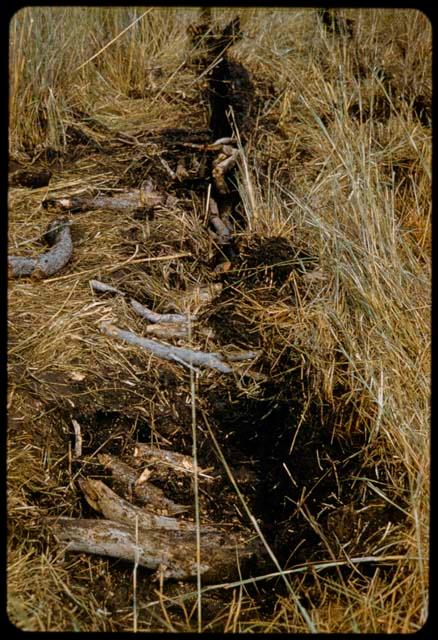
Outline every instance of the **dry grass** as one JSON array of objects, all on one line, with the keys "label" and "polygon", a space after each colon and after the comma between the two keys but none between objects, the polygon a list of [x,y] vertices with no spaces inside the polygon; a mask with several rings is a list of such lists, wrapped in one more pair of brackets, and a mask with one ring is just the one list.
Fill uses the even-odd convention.
[{"label": "dry grass", "polygon": [[[239,12],[246,37],[232,50],[251,72],[261,97],[256,128],[244,152],[239,174],[239,186],[247,222],[239,241],[248,254],[261,237],[284,238],[317,261],[317,268],[291,277],[296,296],[292,306],[280,287],[276,300],[247,290],[244,277],[234,286],[240,312],[260,338],[274,381],[288,379],[282,365],[285,354],[296,353],[294,363],[310,381],[309,402],[331,408],[337,417],[332,431],[346,439],[364,431],[363,475],[351,479],[370,500],[377,497],[405,514],[404,522],[388,524],[349,574],[333,566],[289,575],[291,588],[300,598],[315,629],[322,632],[412,632],[424,625],[428,612],[431,163],[431,130],[412,110],[418,95],[429,101],[431,90],[431,27],[426,17],[415,10],[345,10],[340,13],[356,22],[352,40],[325,32],[313,9],[213,9],[213,18],[222,24]],[[44,520],[51,515],[79,515],[73,479],[94,460],[72,466],[66,406],[92,412],[115,398],[130,430],[145,415],[158,442],[164,442],[153,424],[172,402],[159,388],[156,363],[97,331],[104,318],[141,332],[141,324],[123,300],[93,297],[88,283],[91,278],[106,280],[165,311],[179,289],[213,281],[202,259],[212,255],[215,246],[205,229],[203,204],[195,199],[159,213],[153,223],[140,223],[130,215],[96,211],[74,216],[74,257],[63,273],[44,282],[14,281],[9,286],[8,338],[9,364],[8,510],[9,514],[8,607],[10,619],[23,630],[131,631],[134,623],[130,591],[107,611],[92,590],[97,582],[111,593],[114,578],[107,560],[65,558],[50,539]],[[33,153],[47,148],[68,151],[67,128],[86,112],[79,125],[101,143],[120,132],[134,134],[163,126],[206,127],[206,107],[197,100],[203,79],[184,64],[190,51],[186,28],[197,16],[196,9],[34,8],[20,9],[10,26],[10,148],[12,157],[28,163]],[[12,187],[9,194],[9,253],[25,255],[41,251],[41,235],[52,216],[40,206],[43,197],[111,189],[139,152],[114,143],[114,154],[105,158],[96,151],[74,161],[60,158],[48,188],[33,190]],[[297,633],[310,630],[293,597],[283,592],[268,617],[262,610],[256,594],[241,583],[206,630]],[[135,594],[142,614],[137,630],[196,630],[200,619],[193,602],[161,595],[159,608],[148,607],[144,592]],[[166,365],[164,371],[186,384],[183,372]],[[347,547],[338,559],[348,564],[353,554]],[[192,397],[202,404],[201,389],[192,387]],[[325,562],[331,564],[334,552],[328,544]],[[309,528],[318,531],[318,523],[308,514]],[[121,441],[119,432],[99,443]],[[206,588],[202,600],[217,592]],[[257,383],[246,393],[258,393]],[[368,563],[367,556],[384,558]],[[191,259],[174,257],[189,252]]]}]

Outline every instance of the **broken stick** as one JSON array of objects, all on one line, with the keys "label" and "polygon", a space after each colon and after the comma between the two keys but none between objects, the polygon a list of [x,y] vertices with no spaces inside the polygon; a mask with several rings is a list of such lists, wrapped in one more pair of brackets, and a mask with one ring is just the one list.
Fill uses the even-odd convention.
[{"label": "broken stick", "polygon": [[[185,324],[189,322],[189,318],[187,314],[175,314],[177,313],[162,314],[155,312],[131,298],[130,302],[132,307],[136,313],[142,317],[150,322],[155,323],[181,323]],[[191,320],[196,320],[196,316],[192,316]]]},{"label": "broken stick", "polygon": [[45,235],[47,241],[52,245],[50,250],[42,254],[36,258],[13,256],[8,256],[8,265],[9,277],[31,276],[37,279],[41,279],[52,275],[64,267],[69,261],[72,255],[73,250],[73,246],[70,229],[70,222],[66,220],[55,220],[51,222]]},{"label": "broken stick", "polygon": [[244,539],[232,534],[223,535],[216,533],[205,534],[201,538],[201,564],[197,564],[196,537],[194,533],[168,530],[147,530],[133,527],[129,525],[109,520],[59,518],[54,523],[52,529],[56,539],[67,544],[65,550],[108,556],[135,562],[147,568],[157,570],[157,578],[192,579],[200,572],[204,583],[228,580],[238,575],[247,561],[260,554],[260,546],[255,542],[245,543]]},{"label": "broken stick", "polygon": [[174,197],[145,189],[136,189],[128,192],[118,193],[110,195],[84,196],[76,196],[53,199],[47,199],[43,201],[43,207],[47,209],[52,207],[73,213],[101,209],[105,209],[115,211],[134,211],[159,205],[172,205],[176,202]]},{"label": "broken stick", "polygon": [[161,515],[163,514],[176,515],[186,511],[190,508],[184,505],[180,505],[165,496],[163,491],[150,482],[139,477],[139,471],[115,457],[109,454],[100,454],[98,457],[100,463],[111,470],[113,476],[128,492],[133,494],[140,502],[147,505],[150,510]]},{"label": "broken stick", "polygon": [[[144,461],[151,465],[164,465],[171,468],[174,471],[188,473],[194,475],[196,470],[193,457],[170,450],[160,448],[144,443],[137,443],[134,450],[134,458]],[[200,478],[204,478],[210,481],[216,478],[207,474],[205,470],[198,468],[198,474]]]},{"label": "broken stick", "polygon": [[[138,527],[144,529],[162,529],[186,532],[192,532],[196,531],[196,524],[167,516],[159,515],[147,510],[147,507],[142,508],[134,505],[119,496],[101,481],[88,478],[84,479],[79,482],[81,488],[89,504],[106,518],[118,522],[123,522],[135,526],[136,520],[138,523]],[[200,526],[200,532],[206,532],[211,531],[211,527]]]},{"label": "broken stick", "polygon": [[166,344],[150,339],[144,338],[130,331],[122,330],[111,324],[104,322],[100,326],[102,332],[112,337],[115,337],[125,341],[130,344],[138,346],[163,359],[178,362],[188,367],[195,366],[202,366],[220,371],[222,373],[230,373],[234,370],[224,362],[219,353],[209,353]]}]

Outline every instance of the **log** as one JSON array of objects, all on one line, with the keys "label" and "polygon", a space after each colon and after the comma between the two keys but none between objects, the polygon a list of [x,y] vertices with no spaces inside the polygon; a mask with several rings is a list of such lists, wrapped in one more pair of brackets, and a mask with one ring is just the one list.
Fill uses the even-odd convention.
[{"label": "log", "polygon": [[220,354],[203,352],[181,347],[177,347],[139,336],[133,332],[122,330],[111,324],[104,322],[100,326],[102,332],[112,337],[115,337],[125,341],[130,344],[138,346],[155,355],[163,359],[178,362],[188,367],[201,366],[217,370],[223,373],[231,373],[233,370],[229,365],[222,361]]},{"label": "log", "polygon": [[[187,473],[194,475],[196,470],[193,457],[170,450],[160,448],[144,443],[136,443],[134,451],[134,458],[139,459],[146,462],[150,465],[163,465],[170,468],[174,471],[178,472]],[[205,469],[198,468],[198,475],[200,479],[206,479],[210,481],[214,480],[215,478],[207,474]]]},{"label": "log", "polygon": [[128,192],[116,193],[111,195],[83,196],[76,196],[54,199],[47,199],[43,201],[43,207],[47,209],[52,207],[73,213],[88,211],[99,209],[104,209],[123,212],[141,210],[147,207],[169,204],[169,206],[175,204],[175,197],[146,189],[136,189]]},{"label": "log", "polygon": [[35,258],[12,256],[8,256],[8,263],[9,277],[14,277],[31,276],[37,279],[48,277],[56,273],[68,263],[72,255],[73,250],[73,246],[70,229],[70,222],[66,220],[55,220],[51,222],[45,235],[47,241],[52,245],[50,250]]},{"label": "log", "polygon": [[139,479],[139,472],[129,465],[109,454],[100,454],[98,457],[99,462],[107,468],[111,470],[113,477],[130,493],[140,502],[147,505],[149,510],[159,514],[177,515],[188,510],[189,507],[177,504],[170,499],[165,497],[164,492],[158,487],[146,480]]},{"label": "log", "polygon": [[[158,515],[147,509],[138,507],[120,497],[100,480],[87,478],[79,481],[79,484],[90,506],[103,515],[106,519],[118,522],[126,523],[134,527],[137,519],[139,529],[161,529],[188,532],[192,532],[196,531],[196,523],[179,520],[168,516]],[[205,533],[213,530],[209,527],[201,526],[200,531]]]},{"label": "log", "polygon": [[[78,519],[61,517],[55,520],[52,525],[52,531],[59,542],[67,544],[64,550],[108,556],[129,561],[156,571],[156,578],[190,580],[197,576],[198,571],[195,534],[191,532],[148,530],[138,528],[137,533],[135,528],[125,524],[108,520]],[[234,534],[209,534],[201,537],[201,560],[199,568],[204,584],[228,580],[238,576],[247,562],[260,553],[260,546],[255,542],[245,543],[245,539]]]}]

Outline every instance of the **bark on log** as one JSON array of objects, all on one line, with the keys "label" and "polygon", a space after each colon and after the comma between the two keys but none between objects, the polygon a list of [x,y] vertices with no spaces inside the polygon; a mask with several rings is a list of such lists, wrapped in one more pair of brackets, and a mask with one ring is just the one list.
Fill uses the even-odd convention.
[{"label": "bark on log", "polygon": [[223,361],[219,353],[208,353],[200,351],[195,351],[191,349],[170,345],[139,336],[133,332],[122,330],[108,323],[103,323],[99,326],[103,332],[112,337],[116,337],[133,345],[138,346],[161,358],[180,363],[186,366],[202,366],[217,370],[223,373],[230,373],[234,370]]},{"label": "bark on log", "polygon": [[31,276],[38,279],[48,277],[56,273],[68,263],[72,255],[73,246],[70,229],[70,222],[66,220],[56,220],[51,222],[45,235],[49,243],[53,245],[50,250],[42,254],[38,258],[33,258],[14,256],[8,256],[8,263],[9,277],[14,277]]},{"label": "bark on log", "polygon": [[[66,550],[108,556],[126,560],[157,571],[157,578],[170,579],[192,579],[196,577],[198,569],[196,558],[196,535],[191,532],[146,530],[138,528],[137,537],[135,528],[128,525],[108,520],[60,518],[54,522],[52,530],[56,538],[61,542],[67,543]],[[246,563],[260,553],[259,544],[252,542],[248,543],[241,537],[230,534],[208,534],[201,537],[201,561],[199,567],[203,583],[229,580],[238,575],[243,570]]]},{"label": "bark on log", "polygon": [[100,463],[111,470],[113,477],[130,493],[140,502],[147,505],[150,510],[158,514],[176,515],[187,511],[189,507],[177,504],[170,499],[165,497],[164,493],[160,488],[145,480],[139,479],[139,471],[115,457],[109,454],[100,454],[98,457]]}]

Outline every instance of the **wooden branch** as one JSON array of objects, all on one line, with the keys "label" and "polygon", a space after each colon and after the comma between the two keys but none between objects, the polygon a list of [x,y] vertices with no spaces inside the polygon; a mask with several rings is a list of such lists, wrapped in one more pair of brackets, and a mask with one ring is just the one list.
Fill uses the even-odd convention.
[{"label": "wooden branch", "polygon": [[210,218],[211,225],[213,225],[218,238],[220,244],[225,245],[229,244],[232,238],[230,230],[220,217],[214,216]]},{"label": "wooden branch", "polygon": [[[108,520],[59,518],[52,524],[52,530],[57,540],[66,544],[65,550],[108,556],[138,563],[146,568],[158,570],[155,577],[165,579],[192,579],[197,575],[198,567],[196,560],[196,535],[192,532],[147,530],[139,528],[137,537],[135,528],[128,525]],[[260,547],[255,543],[247,543],[236,535],[211,533],[201,536],[201,561],[199,568],[204,584],[230,579],[238,575],[248,560],[260,554]]]},{"label": "wooden branch", "polygon": [[[90,506],[103,515],[107,519],[128,524],[134,527],[137,519],[139,529],[162,529],[186,532],[192,532],[196,530],[195,523],[176,519],[168,516],[158,515],[147,509],[147,507],[142,508],[134,505],[119,496],[101,481],[88,478],[80,480],[79,484]],[[207,532],[212,531],[211,527],[200,526],[201,532]]]},{"label": "wooden branch", "polygon": [[243,351],[227,352],[226,357],[228,361],[233,362],[238,362],[253,359],[260,355],[260,352],[252,351],[245,351],[241,350]]},{"label": "wooden branch", "polygon": [[73,246],[70,229],[70,222],[66,220],[56,220],[51,222],[46,233],[46,238],[52,246],[50,250],[42,254],[38,258],[33,258],[14,256],[8,256],[8,265],[9,277],[31,276],[37,279],[41,279],[52,275],[64,267],[69,261],[72,255],[73,250]]},{"label": "wooden branch", "polygon": [[[196,470],[192,456],[185,455],[174,451],[160,448],[144,443],[137,443],[134,450],[134,458],[146,462],[150,465],[163,465],[170,468],[174,471],[194,475]],[[198,475],[200,479],[205,479],[209,481],[216,480],[213,476],[207,474],[206,470],[198,468]]]},{"label": "wooden branch", "polygon": [[112,293],[123,296],[127,295],[116,288],[97,280],[92,279],[89,282],[92,289],[97,293]]},{"label": "wooden branch", "polygon": [[218,206],[214,198],[210,197],[209,204],[209,210],[210,214],[209,221],[214,228],[217,239],[221,245],[227,245],[231,243],[232,237],[232,230],[220,216]]},{"label": "wooden branch", "polygon": [[[132,307],[136,313],[142,317],[150,322],[155,323],[188,323],[189,319],[187,314],[163,314],[157,313],[151,310],[147,307],[139,303],[136,300],[132,299],[130,301]],[[191,320],[196,320],[196,316],[192,316]]]},{"label": "wooden branch", "polygon": [[189,510],[188,506],[177,504],[170,499],[165,497],[164,492],[158,487],[139,476],[139,471],[115,457],[109,454],[100,454],[98,457],[100,463],[111,470],[113,477],[130,493],[138,500],[142,503],[147,505],[149,510],[161,515],[165,514],[176,515]]},{"label": "wooden branch", "polygon": [[100,327],[102,332],[112,337],[115,337],[125,341],[130,344],[138,346],[163,359],[178,362],[188,367],[195,366],[201,366],[217,370],[223,373],[232,373],[232,368],[223,361],[219,353],[208,353],[166,344],[139,336],[133,332],[122,330],[111,324],[107,323],[101,323]]},{"label": "wooden branch", "polygon": [[229,192],[228,186],[226,185],[225,176],[236,163],[239,154],[239,150],[228,146],[229,145],[223,145],[223,151],[213,163],[213,169],[212,173],[216,188],[220,194],[225,195]]},{"label": "wooden branch", "polygon": [[133,211],[159,205],[174,204],[176,198],[147,189],[137,189],[127,192],[117,193],[110,195],[84,196],[76,196],[54,199],[45,199],[42,204],[46,208],[54,207],[58,209],[74,213],[99,209],[105,209],[115,211]]},{"label": "wooden branch", "polygon": [[170,339],[168,338],[188,338],[189,334],[189,326],[179,323],[167,323],[165,324],[152,324],[145,327],[145,332],[152,335],[158,338]]}]

